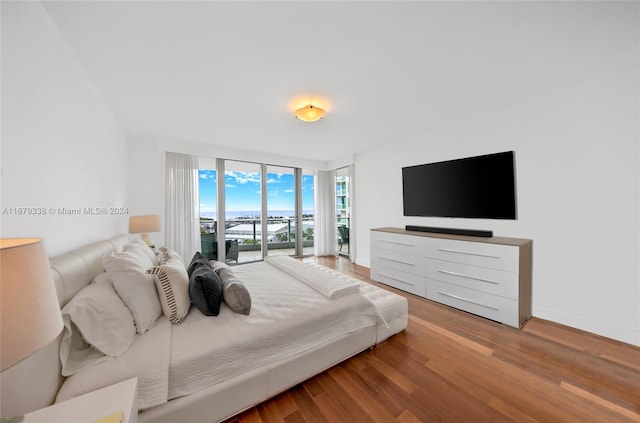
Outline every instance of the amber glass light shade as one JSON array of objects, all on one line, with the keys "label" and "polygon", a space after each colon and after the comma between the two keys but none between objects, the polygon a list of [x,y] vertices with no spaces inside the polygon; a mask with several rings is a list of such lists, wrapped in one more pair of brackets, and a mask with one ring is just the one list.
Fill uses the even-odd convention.
[{"label": "amber glass light shade", "polygon": [[296,110],[295,114],[297,118],[303,121],[308,122],[314,122],[320,119],[324,116],[325,111],[321,108],[320,108],[310,104]]}]

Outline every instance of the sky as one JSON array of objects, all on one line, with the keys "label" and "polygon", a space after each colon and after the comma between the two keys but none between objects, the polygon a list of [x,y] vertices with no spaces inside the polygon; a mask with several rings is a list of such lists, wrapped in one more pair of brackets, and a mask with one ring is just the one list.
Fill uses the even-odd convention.
[{"label": "sky", "polygon": [[[259,213],[261,203],[260,190],[260,172],[228,171],[225,174],[225,184],[226,188],[225,195],[227,214],[248,211]],[[283,173],[267,173],[267,215],[274,215],[273,212],[293,211],[295,207],[294,192],[294,175]],[[199,170],[200,196],[200,214],[204,217],[214,217],[216,210],[216,170]],[[308,213],[313,213],[313,175],[303,175],[303,212]],[[274,213],[280,216],[282,213]]]}]

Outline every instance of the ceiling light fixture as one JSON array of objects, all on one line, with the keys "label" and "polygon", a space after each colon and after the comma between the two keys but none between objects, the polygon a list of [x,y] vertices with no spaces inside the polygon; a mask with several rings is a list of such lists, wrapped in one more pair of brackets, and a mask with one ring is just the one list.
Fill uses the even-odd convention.
[{"label": "ceiling light fixture", "polygon": [[314,122],[320,119],[324,116],[325,111],[321,108],[309,104],[305,106],[296,110],[294,115],[299,119],[306,122]]}]

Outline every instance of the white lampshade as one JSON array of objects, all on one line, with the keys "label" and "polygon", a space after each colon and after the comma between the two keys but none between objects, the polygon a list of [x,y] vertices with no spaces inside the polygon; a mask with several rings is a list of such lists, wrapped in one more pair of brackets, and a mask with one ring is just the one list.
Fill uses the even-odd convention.
[{"label": "white lampshade", "polygon": [[129,233],[142,233],[142,238],[148,245],[152,246],[153,243],[149,236],[150,232],[160,232],[160,217],[157,215],[142,215],[138,216],[131,216],[129,222]]},{"label": "white lampshade", "polygon": [[0,239],[0,315],[1,319],[0,334],[0,372],[16,364],[53,341],[61,332],[63,325],[59,304],[48,259],[41,240],[36,238],[23,238],[19,239]]},{"label": "white lampshade", "polygon": [[129,233],[141,233],[160,232],[160,217],[157,215],[142,215],[140,216],[131,216],[129,223]]}]

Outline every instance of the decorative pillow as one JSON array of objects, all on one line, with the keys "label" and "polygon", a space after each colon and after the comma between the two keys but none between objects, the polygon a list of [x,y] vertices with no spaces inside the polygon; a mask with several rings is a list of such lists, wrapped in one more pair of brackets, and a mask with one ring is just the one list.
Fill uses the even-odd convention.
[{"label": "decorative pillow", "polygon": [[218,316],[222,300],[222,283],[219,277],[207,262],[204,263],[196,263],[190,277],[189,284],[189,292],[191,300],[196,308],[198,308],[205,316]]},{"label": "decorative pillow", "polygon": [[96,282],[88,285],[78,292],[62,310],[62,315],[65,328],[60,349],[60,358],[63,366],[62,375],[67,376],[75,373],[87,365],[104,359],[104,355],[118,357],[129,349],[133,341],[136,331],[132,315],[111,285],[106,282]]},{"label": "decorative pillow", "polygon": [[161,247],[160,252],[157,256],[158,261],[160,265],[164,264],[168,262],[173,259],[182,262],[184,266],[184,261],[180,255],[176,252],[166,247]]},{"label": "decorative pillow", "polygon": [[218,261],[214,260],[210,260],[210,264],[214,270],[214,271],[218,272],[220,268],[230,268],[230,266],[223,262]]},{"label": "decorative pillow", "polygon": [[227,267],[228,268],[220,268],[218,271],[222,284],[223,297],[224,301],[230,309],[236,313],[250,315],[251,303],[251,297],[249,292],[245,285],[236,277],[232,273],[231,269]]},{"label": "decorative pillow", "polygon": [[213,270],[213,269],[207,258],[200,252],[196,252],[191,261],[187,269],[187,272],[190,279],[192,274],[194,270],[194,269],[202,265],[203,265]]},{"label": "decorative pillow", "polygon": [[159,264],[158,260],[155,254],[151,249],[145,242],[140,239],[137,239],[128,244],[124,245],[123,250],[124,252],[130,251],[134,251],[137,253],[144,255],[144,257],[148,258],[152,266],[155,266]]},{"label": "decorative pillow", "polygon": [[131,250],[124,252],[114,253],[108,256],[103,259],[103,265],[106,271],[110,273],[119,272],[136,272],[145,273],[146,270],[153,266],[148,259],[148,258],[141,253],[137,253]]},{"label": "decorative pillow", "polygon": [[161,265],[148,270],[145,272],[155,276],[155,283],[162,309],[165,316],[169,319],[172,324],[178,325],[182,323],[188,314],[191,303],[189,295],[189,278],[183,262],[174,258]]},{"label": "decorative pillow", "polygon": [[155,325],[156,321],[163,313],[155,284],[155,276],[151,274],[147,274],[135,272],[119,272],[111,274],[113,286],[133,316],[137,333],[142,334]]}]

